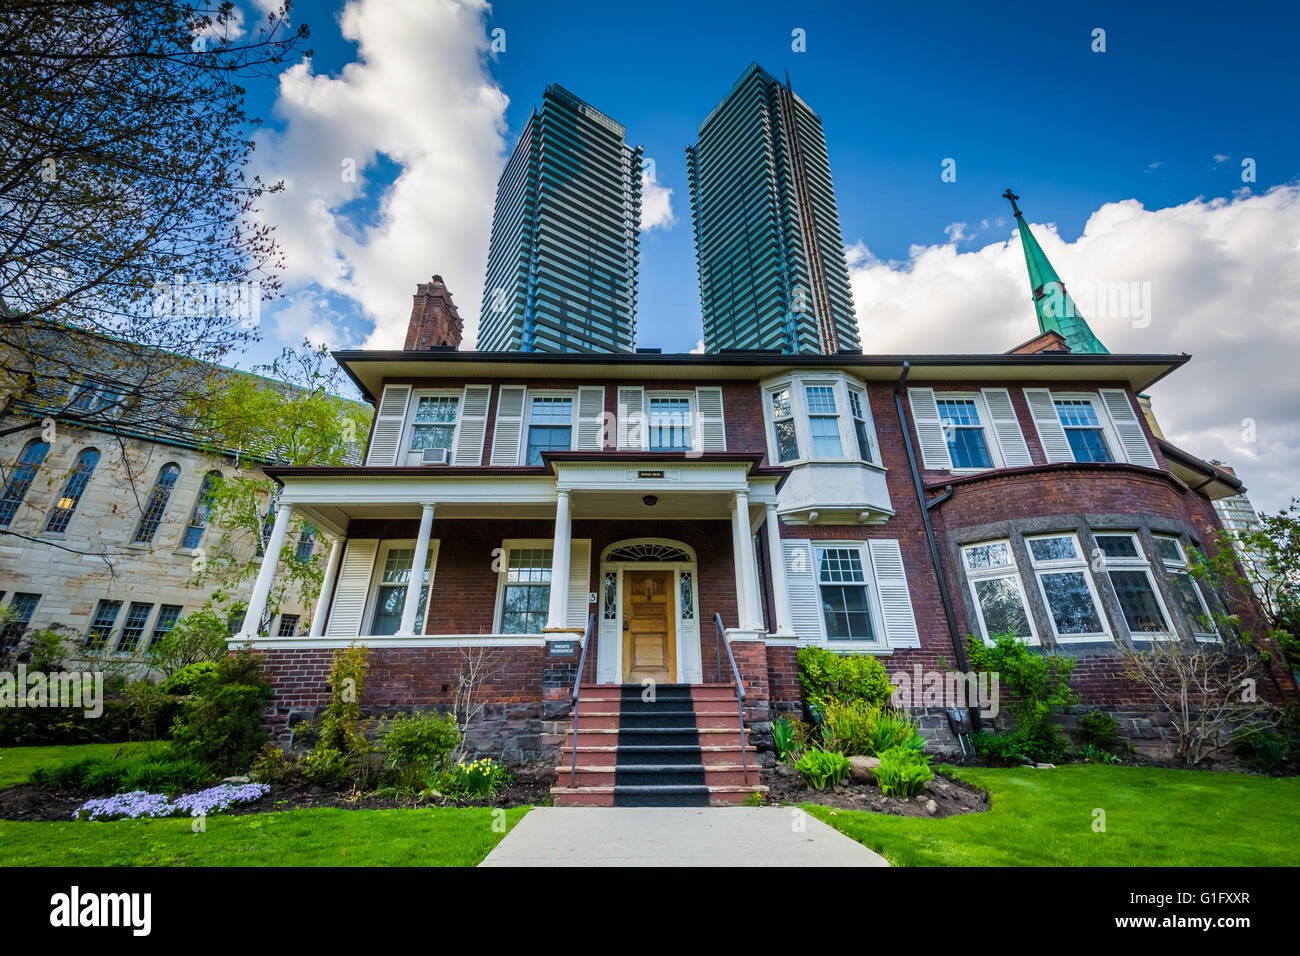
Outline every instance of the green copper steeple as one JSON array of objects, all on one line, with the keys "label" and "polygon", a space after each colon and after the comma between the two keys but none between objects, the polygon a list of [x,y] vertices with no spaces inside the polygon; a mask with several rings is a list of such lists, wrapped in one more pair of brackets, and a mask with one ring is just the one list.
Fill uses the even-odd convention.
[{"label": "green copper steeple", "polygon": [[1017,197],[1009,187],[1003,196],[1011,203],[1016,219],[1029,274],[1032,293],[1041,332],[1055,331],[1063,336],[1072,353],[1110,354],[1106,348],[1093,333],[1035,238],[1016,203]]}]

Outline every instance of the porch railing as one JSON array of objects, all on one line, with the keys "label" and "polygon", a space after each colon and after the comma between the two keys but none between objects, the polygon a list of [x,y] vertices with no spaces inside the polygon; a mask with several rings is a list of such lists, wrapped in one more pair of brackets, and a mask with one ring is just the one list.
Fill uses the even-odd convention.
[{"label": "porch railing", "polygon": [[748,772],[746,750],[745,728],[743,714],[743,704],[746,697],[743,685],[720,614],[716,612],[714,617],[715,629],[715,642],[725,648],[735,683],[737,695],[740,736],[740,746],[744,781],[748,786]]},{"label": "porch railing", "polygon": [[[596,627],[596,614],[591,612],[584,639],[572,693],[572,741],[571,788],[576,784],[577,740],[578,727],[580,687],[584,670],[590,649],[595,639]],[[595,661],[592,656],[593,668]]]}]

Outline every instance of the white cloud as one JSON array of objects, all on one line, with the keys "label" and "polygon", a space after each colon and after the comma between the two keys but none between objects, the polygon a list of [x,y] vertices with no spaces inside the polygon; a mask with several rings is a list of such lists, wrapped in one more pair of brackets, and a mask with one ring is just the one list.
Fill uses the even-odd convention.
[{"label": "white cloud", "polygon": [[968,225],[966,222],[955,222],[944,228],[944,232],[948,237],[950,242],[955,243],[971,237],[965,231]]},{"label": "white cloud", "polygon": [[1228,155],[1219,153],[1215,153],[1213,157],[1214,162],[1217,164],[1221,164],[1232,158]]},{"label": "white cloud", "polygon": [[640,230],[644,232],[657,227],[669,230],[677,221],[672,207],[671,198],[673,190],[660,185],[657,180],[656,168],[653,160],[647,160],[643,168],[642,177],[641,215]]},{"label": "white cloud", "polygon": [[[1106,204],[1092,214],[1076,242],[1064,243],[1052,225],[1033,225],[1034,233],[1068,288],[1082,290],[1113,281],[1150,283],[1150,324],[1084,314],[1101,340],[1115,353],[1192,353],[1193,360],[1151,389],[1156,414],[1169,440],[1203,458],[1219,458],[1236,467],[1258,509],[1275,510],[1300,491],[1295,475],[1300,472],[1300,378],[1294,367],[1300,352],[1300,274],[1295,257],[1300,241],[1300,185],[1231,199],[1196,200],[1170,208],[1146,211],[1135,199]],[[861,242],[847,250],[863,340],[869,352],[1001,352],[1035,336],[1037,328],[1019,236],[1013,232],[1004,240],[962,253],[952,244],[913,247],[906,262],[881,262]],[[1256,441],[1243,440],[1243,420],[1255,421]]]},{"label": "white cloud", "polygon": [[[467,347],[475,340],[496,181],[504,156],[504,112],[508,101],[485,69],[488,41],[483,20],[488,5],[479,0],[350,0],[339,17],[343,36],[357,45],[357,57],[334,76],[316,74],[307,60],[283,72],[275,112],[284,125],[283,132],[261,131],[255,160],[264,179],[284,179],[286,190],[263,201],[263,218],[274,225],[285,256],[285,292],[333,292],[353,300],[375,327],[363,345],[378,348],[401,346],[416,284],[437,272],[445,278],[465,322]],[[384,188],[375,213],[359,226],[348,222],[343,206],[368,194],[365,182],[381,154],[400,168],[395,180]],[[301,326],[297,312],[290,308],[285,320]],[[345,164],[355,167],[355,181],[347,181]]]}]

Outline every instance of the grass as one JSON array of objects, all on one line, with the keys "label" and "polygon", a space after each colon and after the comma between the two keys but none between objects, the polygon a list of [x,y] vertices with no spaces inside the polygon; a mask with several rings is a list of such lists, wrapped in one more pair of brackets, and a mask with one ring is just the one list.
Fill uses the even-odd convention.
[{"label": "grass", "polygon": [[427,808],[423,809],[357,810],[322,808],[233,816],[209,816],[205,832],[193,833],[189,819],[171,819],[101,822],[33,823],[0,821],[0,866],[472,866],[478,864],[528,810],[524,808],[505,810],[502,826],[492,809]]},{"label": "grass", "polygon": [[0,748],[0,789],[10,787],[27,782],[33,769],[39,766],[54,766],[90,758],[110,756],[120,750],[130,752],[147,749],[150,744],[140,743],[93,743],[89,744],[15,747]]},{"label": "grass", "polygon": [[[901,866],[1294,866],[1300,863],[1300,780],[1204,771],[1084,765],[1047,769],[942,768],[946,773],[990,791],[991,811],[939,819],[902,817],[805,805],[810,813]],[[1097,809],[1104,811],[1105,832],[1094,832]]]}]

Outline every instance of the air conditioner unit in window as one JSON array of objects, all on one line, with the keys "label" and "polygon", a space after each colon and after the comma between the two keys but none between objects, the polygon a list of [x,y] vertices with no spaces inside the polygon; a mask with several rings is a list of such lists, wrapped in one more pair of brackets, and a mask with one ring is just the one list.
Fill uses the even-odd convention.
[{"label": "air conditioner unit in window", "polygon": [[422,463],[426,465],[445,465],[449,463],[449,454],[447,449],[443,448],[424,448],[422,454]]}]

